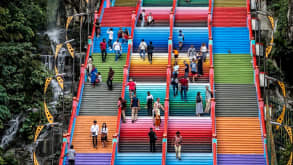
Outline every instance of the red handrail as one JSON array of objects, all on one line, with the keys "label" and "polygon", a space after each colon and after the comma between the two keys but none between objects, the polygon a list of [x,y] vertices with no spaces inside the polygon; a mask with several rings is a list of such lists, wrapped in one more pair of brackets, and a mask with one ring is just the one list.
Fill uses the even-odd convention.
[{"label": "red handrail", "polygon": [[255,83],[257,95],[257,99],[260,113],[261,119],[261,124],[263,136],[264,142],[264,153],[266,160],[266,164],[268,165],[269,163],[267,147],[266,140],[265,140],[267,135],[266,132],[266,128],[264,114],[264,102],[261,96],[260,84],[259,77],[259,69],[257,65],[256,64],[256,59],[255,42],[253,37],[251,21],[250,4],[250,0],[248,0],[246,1],[247,9],[247,19],[248,23],[247,24],[249,31],[249,36],[251,41],[253,41],[253,43],[251,43],[251,50],[253,58],[253,66],[255,74],[254,73],[255,79]]},{"label": "red handrail", "polygon": [[72,132],[73,122],[76,117],[76,112],[78,101],[80,100],[81,90],[84,83],[85,77],[85,68],[87,65],[88,60],[92,44],[95,32],[95,27],[96,21],[98,17],[101,13],[103,6],[104,0],[101,1],[99,12],[95,11],[94,20],[91,36],[91,42],[88,43],[87,51],[85,59],[85,64],[81,64],[79,85],[78,88],[77,95],[76,99],[73,99],[72,110],[69,124],[67,132],[67,138],[66,142],[64,139],[62,146],[61,152],[60,154],[59,165],[62,165],[64,161],[65,152],[66,148],[66,143],[70,144],[71,130]]},{"label": "red handrail", "polygon": [[[141,0],[139,0],[138,4],[137,2],[136,10],[137,11],[133,12],[131,22],[131,36],[128,38],[132,41],[130,42],[128,42],[128,50],[126,60],[126,64],[124,65],[123,72],[123,79],[121,96],[124,100],[125,96],[125,92],[128,75],[128,70],[130,63],[130,58],[132,51],[133,40],[134,34],[134,29],[136,25],[136,17],[139,10],[141,6]],[[113,137],[112,156],[111,159],[111,165],[114,165],[118,146],[119,135],[120,131],[121,119],[121,108],[118,108],[118,112],[116,128],[116,132],[114,136]]]}]

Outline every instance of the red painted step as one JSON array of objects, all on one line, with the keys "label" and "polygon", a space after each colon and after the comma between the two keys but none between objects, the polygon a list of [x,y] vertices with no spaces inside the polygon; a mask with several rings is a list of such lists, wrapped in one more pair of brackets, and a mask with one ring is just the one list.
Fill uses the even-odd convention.
[{"label": "red painted step", "polygon": [[108,27],[130,27],[131,25],[131,16],[133,11],[135,11],[135,7],[109,7],[111,8],[106,8],[104,11],[103,17],[102,19],[101,26]]},{"label": "red painted step", "polygon": [[247,15],[247,11],[245,7],[215,7],[214,9],[213,22],[213,26],[218,27],[245,27],[246,25]]}]

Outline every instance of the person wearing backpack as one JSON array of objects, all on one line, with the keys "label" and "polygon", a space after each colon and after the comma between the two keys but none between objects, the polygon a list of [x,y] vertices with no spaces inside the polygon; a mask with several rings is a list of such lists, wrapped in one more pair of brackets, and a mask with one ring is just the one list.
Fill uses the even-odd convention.
[{"label": "person wearing backpack", "polygon": [[126,105],[127,107],[126,100],[124,99],[121,98],[123,97],[119,97],[118,102],[117,106],[118,104],[118,109],[120,106],[121,110],[122,122],[125,123],[126,123],[126,119],[125,115]]},{"label": "person wearing backpack", "polygon": [[201,113],[203,113],[203,111],[202,98],[200,92],[197,92],[196,101],[196,115],[199,116],[200,116]]},{"label": "person wearing backpack", "polygon": [[154,46],[153,47],[152,42],[151,40],[148,46],[147,45],[148,59],[149,63],[152,64],[152,58]]},{"label": "person wearing backpack", "polygon": [[145,10],[144,8],[140,14],[139,19],[141,22],[141,27],[144,27],[145,19]]},{"label": "person wearing backpack", "polygon": [[146,102],[147,100],[147,105],[148,115],[151,116],[152,116],[153,105],[153,101],[154,101],[153,97],[150,92],[149,90],[147,93]]},{"label": "person wearing backpack", "polygon": [[150,142],[150,152],[155,152],[155,145],[157,138],[156,134],[153,130],[153,128],[150,128],[150,130],[148,134]]}]

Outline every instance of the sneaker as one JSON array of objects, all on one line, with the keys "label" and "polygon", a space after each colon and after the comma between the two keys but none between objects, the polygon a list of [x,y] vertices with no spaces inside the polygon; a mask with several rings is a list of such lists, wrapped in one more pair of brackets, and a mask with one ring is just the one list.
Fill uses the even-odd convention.
[{"label": "sneaker", "polygon": [[181,160],[181,158],[178,159]]},{"label": "sneaker", "polygon": [[132,123],[134,123],[134,120],[132,120]]}]

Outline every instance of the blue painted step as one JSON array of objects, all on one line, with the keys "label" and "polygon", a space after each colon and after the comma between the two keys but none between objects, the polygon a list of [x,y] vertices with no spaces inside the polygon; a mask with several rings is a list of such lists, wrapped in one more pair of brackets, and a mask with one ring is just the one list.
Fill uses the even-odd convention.
[{"label": "blue painted step", "polygon": [[[108,48],[109,47],[108,42],[108,36],[107,31],[110,27],[101,27],[101,34],[99,38],[96,37],[96,34],[94,40],[93,44],[94,42],[94,47],[93,52],[96,53],[101,53],[100,47],[100,43],[105,37],[107,45],[107,53],[112,53],[115,51],[110,51]],[[112,28],[114,33],[113,38],[112,44],[116,41],[118,37],[118,33],[119,27],[111,27]],[[123,53],[127,53],[128,49],[128,43],[124,43],[123,45],[122,43],[122,51]],[[131,31],[131,27],[126,27],[121,28],[124,30],[126,28],[128,29],[130,35]],[[120,42],[122,42],[121,40]]]},{"label": "blue painted step", "polygon": [[174,48],[178,48],[179,46],[178,38],[179,32],[180,29],[184,35],[183,49],[179,52],[187,52],[188,48],[192,45],[199,51],[202,43],[206,43],[204,44],[208,45],[208,28],[183,28],[176,27],[173,31],[173,40]]},{"label": "blue painted step", "polygon": [[115,165],[161,165],[161,161],[162,155],[161,153],[118,153],[116,159]]},{"label": "blue painted step", "polygon": [[214,45],[213,49],[214,53],[223,53],[227,54],[229,50],[232,54],[248,54],[251,52],[250,51],[249,31],[246,27],[234,28],[227,28],[217,27],[212,29],[213,31],[213,35]]},{"label": "blue painted step", "polygon": [[177,160],[176,158],[176,154],[174,153],[167,153],[167,157],[166,164],[169,165],[212,165],[213,163],[213,158],[212,153],[182,153],[181,156],[181,160]]},{"label": "blue painted step", "polygon": [[133,51],[136,52],[138,52],[138,48],[141,41],[143,39],[149,44],[150,41],[152,41],[154,48],[154,52],[163,52],[167,53],[168,51],[168,45],[169,31],[169,27],[150,27],[152,28],[145,27],[141,28],[137,27],[135,30],[134,35],[134,47]]},{"label": "blue painted step", "polygon": [[[111,163],[111,158],[112,154],[110,153],[77,153],[75,159],[75,165],[110,165]],[[68,162],[67,163],[68,165]]]}]

